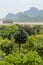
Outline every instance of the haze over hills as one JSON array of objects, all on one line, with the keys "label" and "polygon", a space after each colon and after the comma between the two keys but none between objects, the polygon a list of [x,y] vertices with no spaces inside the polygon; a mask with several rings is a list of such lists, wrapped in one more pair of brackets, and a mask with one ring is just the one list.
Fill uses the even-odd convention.
[{"label": "haze over hills", "polygon": [[28,10],[23,12],[24,13],[20,12],[19,12],[16,14],[9,13],[9,14],[5,16],[7,17],[0,19],[1,20],[5,20],[10,19],[14,20],[18,22],[18,21],[21,22],[43,22],[43,10],[38,10],[37,8],[33,7]]}]

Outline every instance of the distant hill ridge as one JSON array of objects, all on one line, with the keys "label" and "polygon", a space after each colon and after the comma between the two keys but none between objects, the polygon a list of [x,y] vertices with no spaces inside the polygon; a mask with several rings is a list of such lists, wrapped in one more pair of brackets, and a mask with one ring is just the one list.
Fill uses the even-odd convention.
[{"label": "distant hill ridge", "polygon": [[6,15],[6,17],[2,19],[5,20],[10,19],[21,22],[43,22],[43,10],[38,10],[37,8],[33,7],[28,10],[23,12],[24,13],[20,12],[19,12],[16,14],[8,13],[10,14]]}]

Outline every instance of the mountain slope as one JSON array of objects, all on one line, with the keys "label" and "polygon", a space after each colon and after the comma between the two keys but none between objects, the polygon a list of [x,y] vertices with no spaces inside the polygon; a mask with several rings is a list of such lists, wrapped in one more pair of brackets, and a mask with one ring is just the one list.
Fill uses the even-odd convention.
[{"label": "mountain slope", "polygon": [[5,20],[10,19],[17,21],[24,22],[40,22],[38,21],[43,22],[43,10],[38,10],[37,8],[33,7],[31,8],[30,9],[30,10],[25,11],[22,13],[23,12],[19,12],[16,14],[9,13],[8,15],[5,15],[7,16],[3,19],[7,19]]}]

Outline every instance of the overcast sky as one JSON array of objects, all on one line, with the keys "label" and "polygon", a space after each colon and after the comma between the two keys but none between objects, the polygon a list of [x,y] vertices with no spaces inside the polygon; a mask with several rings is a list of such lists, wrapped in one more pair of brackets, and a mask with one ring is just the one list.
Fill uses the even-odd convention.
[{"label": "overcast sky", "polygon": [[43,0],[0,0],[0,18],[4,17],[9,13],[18,13],[16,12],[22,11],[22,12],[31,8],[31,7],[35,7],[39,9],[39,10],[42,9],[43,9]]}]

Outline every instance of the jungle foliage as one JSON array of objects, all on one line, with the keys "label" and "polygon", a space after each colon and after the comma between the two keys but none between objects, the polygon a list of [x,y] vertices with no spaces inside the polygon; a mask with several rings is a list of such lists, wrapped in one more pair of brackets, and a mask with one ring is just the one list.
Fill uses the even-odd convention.
[{"label": "jungle foliage", "polygon": [[1,25],[0,28],[0,65],[43,65],[43,25],[20,25],[16,24],[14,25]]}]

